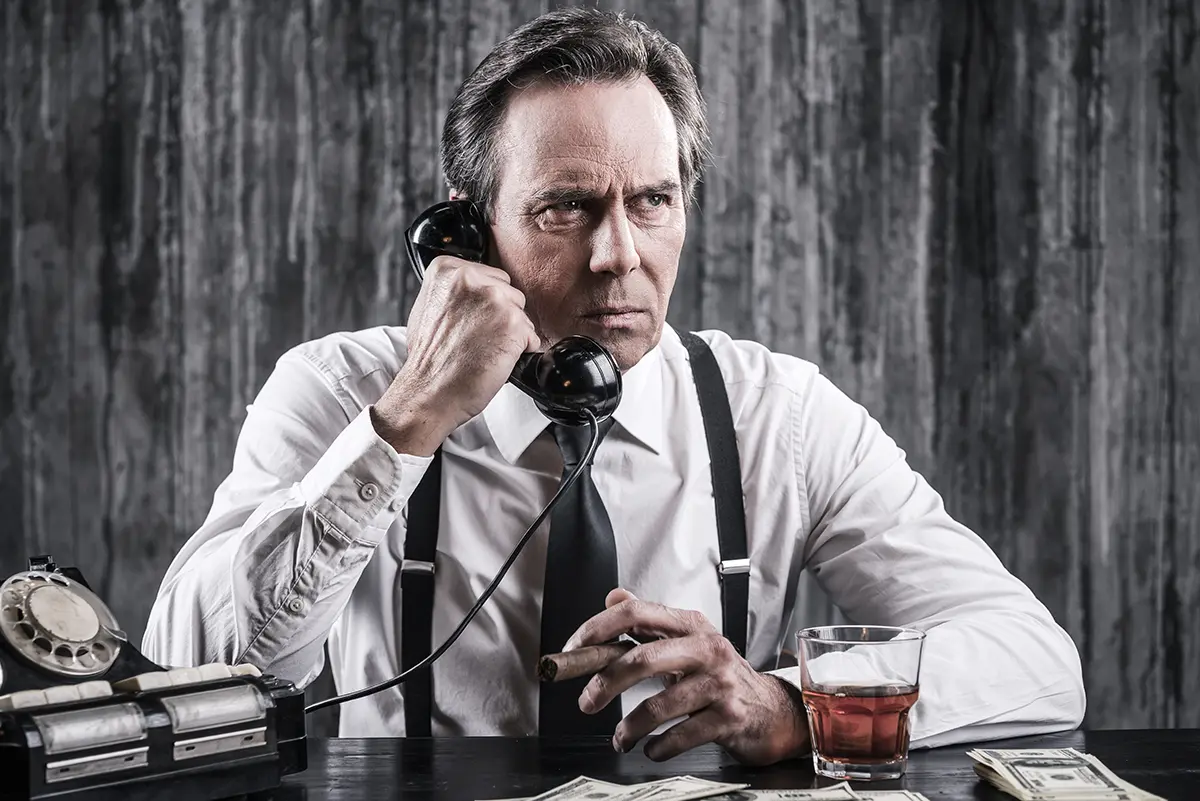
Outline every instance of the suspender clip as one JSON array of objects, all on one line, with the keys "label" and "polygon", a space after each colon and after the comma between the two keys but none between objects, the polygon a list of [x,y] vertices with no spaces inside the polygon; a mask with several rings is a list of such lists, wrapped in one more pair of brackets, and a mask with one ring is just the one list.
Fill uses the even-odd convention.
[{"label": "suspender clip", "polygon": [[722,560],[718,565],[718,572],[721,577],[728,575],[750,574],[750,558],[742,558],[738,559]]},{"label": "suspender clip", "polygon": [[403,575],[408,573],[434,575],[435,570],[435,566],[433,562],[426,561],[403,559],[401,565],[401,571]]}]

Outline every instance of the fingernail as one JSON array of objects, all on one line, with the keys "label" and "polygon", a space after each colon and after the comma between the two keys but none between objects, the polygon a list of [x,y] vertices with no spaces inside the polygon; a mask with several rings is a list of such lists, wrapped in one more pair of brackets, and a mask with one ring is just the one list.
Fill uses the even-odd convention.
[{"label": "fingernail", "polygon": [[621,743],[617,735],[615,733],[612,740],[612,746],[614,750],[619,753],[625,753],[626,750]]},{"label": "fingernail", "polygon": [[564,644],[561,650],[563,653],[575,650],[579,647],[577,639],[573,636]]},{"label": "fingernail", "polygon": [[579,706],[581,710],[586,713],[591,713],[594,705],[590,688],[585,688],[579,699]]}]

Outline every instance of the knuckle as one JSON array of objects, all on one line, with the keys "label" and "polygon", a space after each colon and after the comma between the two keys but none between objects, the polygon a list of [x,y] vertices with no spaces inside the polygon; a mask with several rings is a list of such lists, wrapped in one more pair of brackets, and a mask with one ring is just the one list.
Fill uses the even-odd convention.
[{"label": "knuckle", "polygon": [[696,682],[696,688],[698,693],[710,700],[716,700],[723,694],[724,682],[714,674],[710,673],[705,673],[697,677]]},{"label": "knuckle", "polygon": [[670,608],[655,602],[638,599],[633,599],[625,602],[630,604],[629,611],[629,617],[650,624],[654,624],[666,614],[670,614]]},{"label": "knuckle", "polygon": [[643,710],[652,722],[659,724],[666,720],[670,719],[667,700],[661,694],[650,697],[643,703]]},{"label": "knuckle", "polygon": [[710,674],[699,673],[691,676],[688,683],[688,697],[696,701],[703,702],[704,707],[709,707],[722,704],[724,692],[720,681]]},{"label": "knuckle", "polygon": [[509,288],[502,284],[490,283],[481,288],[483,293],[490,303],[511,313],[518,308],[513,303]]},{"label": "knuckle", "polygon": [[513,342],[524,345],[527,339],[528,331],[531,324],[526,317],[521,309],[511,308],[506,313],[506,328]]},{"label": "knuckle", "polygon": [[675,609],[672,610],[682,626],[689,631],[694,632],[702,631],[704,627],[705,618],[699,611],[691,609]]},{"label": "knuckle", "polygon": [[715,662],[728,661],[732,651],[732,646],[726,638],[720,635],[714,634],[710,634],[703,638],[706,656]]},{"label": "knuckle", "polygon": [[431,260],[425,269],[425,280],[429,280],[432,278],[437,278],[445,274],[450,263],[449,257],[440,254]]},{"label": "knuckle", "polygon": [[640,646],[630,651],[626,657],[630,666],[639,673],[643,673],[651,667],[653,660],[653,656],[650,648],[646,646]]},{"label": "knuckle", "polygon": [[[454,292],[465,292],[470,290],[470,271],[466,269],[462,265],[447,258],[438,269],[437,277],[446,284]],[[437,257],[441,259],[447,257]]]}]

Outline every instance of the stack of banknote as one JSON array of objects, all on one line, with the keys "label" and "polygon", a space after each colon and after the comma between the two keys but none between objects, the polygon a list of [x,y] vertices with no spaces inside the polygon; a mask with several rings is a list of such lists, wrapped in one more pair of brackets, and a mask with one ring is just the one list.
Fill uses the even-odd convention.
[{"label": "stack of banknote", "polygon": [[1121,779],[1093,756],[1070,748],[1060,749],[1035,749],[1025,750],[977,749],[966,752],[974,762],[975,771],[985,781],[1006,793],[1024,801],[1066,801],[1070,799],[1086,799],[1092,801],[1164,801],[1160,797],[1142,790]]},{"label": "stack of banknote", "polygon": [[923,794],[902,790],[853,790],[846,782],[817,789],[752,790],[743,784],[717,782],[689,776],[680,776],[640,784],[622,785],[585,777],[580,777],[535,797],[523,799],[505,799],[501,801],[602,801],[693,801],[697,799],[710,799],[714,801],[888,801],[929,801]]},{"label": "stack of banknote", "polygon": [[[1023,801],[1166,801],[1160,797],[1140,789],[1119,777],[1094,756],[1069,748],[1059,749],[974,749],[967,752],[979,777],[1003,792]],[[680,776],[638,784],[622,785],[582,776],[533,798],[497,800],[508,801],[692,801],[700,798],[720,801],[929,801],[922,793],[906,790],[873,790],[853,789],[846,782],[815,789],[754,790],[743,784],[717,782],[690,776]]]}]

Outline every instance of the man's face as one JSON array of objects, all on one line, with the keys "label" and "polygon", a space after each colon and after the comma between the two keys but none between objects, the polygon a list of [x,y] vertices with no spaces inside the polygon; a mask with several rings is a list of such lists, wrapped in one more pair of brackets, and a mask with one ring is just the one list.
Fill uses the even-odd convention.
[{"label": "man's face", "polygon": [[526,294],[526,311],[548,344],[572,334],[587,334],[608,348],[623,371],[633,366],[660,338],[687,226],[680,184],[676,128],[668,106],[647,77],[626,82],[563,87],[541,82],[513,94],[501,129],[497,197],[492,210],[492,230],[496,248],[494,262],[507,271],[516,287]]}]

